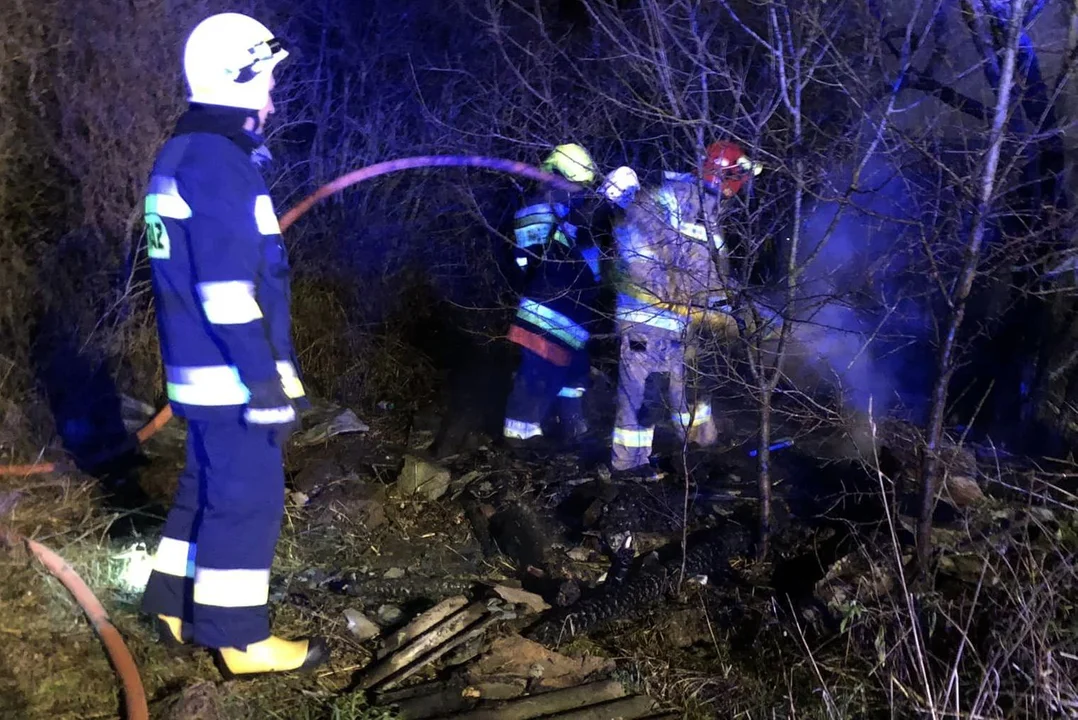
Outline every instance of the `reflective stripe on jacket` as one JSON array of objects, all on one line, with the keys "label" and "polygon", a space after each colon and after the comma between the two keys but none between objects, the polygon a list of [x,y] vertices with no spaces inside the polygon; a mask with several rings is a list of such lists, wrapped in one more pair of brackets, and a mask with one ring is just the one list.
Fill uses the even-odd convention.
[{"label": "reflective stripe on jacket", "polygon": [[577,351],[583,349],[590,336],[588,327],[595,321],[595,308],[599,287],[595,272],[577,245],[578,226],[568,221],[580,199],[562,192],[549,192],[534,197],[515,215],[514,226],[516,241],[514,250],[519,264],[525,271],[525,283],[514,324],[528,333],[510,333],[510,339],[534,351],[536,345],[542,349],[541,355],[559,365],[568,357],[557,350]]},{"label": "reflective stripe on jacket", "polygon": [[628,293],[622,292],[617,295],[615,317],[617,321],[627,323],[642,324],[676,333],[684,331],[688,324],[688,317],[686,313],[662,307],[661,305],[641,300]]},{"label": "reflective stripe on jacket", "polygon": [[675,332],[683,331],[690,319],[706,309],[717,296],[715,291],[722,286],[710,250],[706,243],[708,236],[721,243],[717,231],[689,221],[699,210],[696,189],[690,182],[669,181],[656,191],[642,194],[614,229],[619,261],[617,320],[643,324]]},{"label": "reflective stripe on jacket", "polygon": [[152,170],[144,205],[157,320],[169,399],[177,415],[197,419],[237,417],[236,409],[249,401],[248,385],[278,379],[288,396],[298,399],[305,396],[291,341],[289,268],[272,200],[250,154],[260,141],[242,130],[244,112],[194,106],[181,119],[174,134],[161,149]]},{"label": "reflective stripe on jacket", "polygon": [[576,226],[568,222],[569,208],[566,204],[540,202],[524,206],[514,214],[514,237],[518,251],[539,247],[538,253],[542,253],[543,247],[552,240],[570,248],[575,244],[577,234]]},{"label": "reflective stripe on jacket", "polygon": [[554,337],[572,349],[577,350],[585,346],[589,338],[589,332],[569,317],[547,305],[526,297],[521,299],[516,318],[516,322],[532,326],[544,334]]}]

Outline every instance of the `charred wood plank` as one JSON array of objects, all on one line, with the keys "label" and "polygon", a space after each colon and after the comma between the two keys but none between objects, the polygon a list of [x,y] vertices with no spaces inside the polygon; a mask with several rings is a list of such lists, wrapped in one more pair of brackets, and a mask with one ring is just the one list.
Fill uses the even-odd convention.
[{"label": "charred wood plank", "polygon": [[529,720],[574,710],[591,705],[625,697],[625,689],[619,681],[607,680],[528,696],[453,716],[451,720]]}]

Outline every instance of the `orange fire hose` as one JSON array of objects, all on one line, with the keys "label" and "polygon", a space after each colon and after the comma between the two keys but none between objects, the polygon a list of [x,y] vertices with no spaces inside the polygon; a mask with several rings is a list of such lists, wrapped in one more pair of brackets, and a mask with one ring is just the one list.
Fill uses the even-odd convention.
[{"label": "orange fire hose", "polygon": [[[350,172],[323,186],[305,198],[280,218],[280,228],[282,233],[318,202],[360,182],[391,173],[405,170],[429,167],[474,167],[505,172],[547,183],[560,189],[572,191],[580,187],[561,177],[520,162],[480,156],[418,156],[379,163]],[[42,463],[0,466],[0,475],[30,475],[74,470],[74,466],[63,461]],[[169,422],[172,417],[171,407],[166,404],[148,423],[136,432],[134,438],[139,445],[143,444]]]},{"label": "orange fire hose", "polygon": [[77,573],[56,553],[38,542],[28,539],[0,526],[0,541],[10,546],[24,544],[41,564],[66,587],[84,611],[101,640],[112,663],[123,684],[123,694],[127,720],[148,720],[149,716],[147,701],[139,672],[132,656],[116,627],[112,624],[106,611],[94,594]]}]

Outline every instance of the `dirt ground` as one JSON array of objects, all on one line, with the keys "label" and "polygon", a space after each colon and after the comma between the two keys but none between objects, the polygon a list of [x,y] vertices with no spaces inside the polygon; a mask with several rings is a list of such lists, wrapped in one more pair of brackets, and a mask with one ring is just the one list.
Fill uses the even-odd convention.
[{"label": "dirt ground", "polygon": [[[207,654],[172,657],[137,612],[138,590],[124,586],[122,552],[140,541],[151,550],[182,459],[182,436],[175,426],[146,445],[144,463],[114,472],[108,481],[80,474],[6,478],[0,489],[4,522],[60,552],[103,600],[139,664],[154,718],[334,718],[389,718],[390,711],[369,706],[354,684],[378,647],[378,639],[360,640],[351,632],[345,611],[363,613],[386,633],[451,594],[472,595],[496,583],[541,593],[557,615],[581,597],[590,597],[612,566],[602,538],[630,529],[637,541],[635,574],[649,560],[677,564],[683,525],[731,544],[723,559],[728,572],[665,588],[659,602],[645,602],[562,643],[561,653],[614,660],[617,677],[687,718],[780,716],[836,717],[836,704],[823,689],[861,671],[848,644],[868,623],[863,577],[874,577],[875,565],[857,552],[851,528],[872,518],[879,527],[878,500],[858,502],[872,495],[872,477],[848,464],[821,461],[795,448],[776,454],[777,535],[770,565],[750,563],[754,497],[753,463],[743,437],[671,466],[691,468],[691,484],[674,477],[655,485],[612,488],[593,458],[605,452],[598,436],[583,457],[567,452],[519,458],[478,439],[467,452],[445,460],[448,485],[405,496],[397,480],[406,455],[418,455],[432,437],[432,424],[403,411],[388,410],[368,418],[370,432],[344,435],[288,453],[289,502],[273,572],[271,604],[276,632],[286,636],[315,633],[330,639],[331,663],[308,675],[223,683]],[[97,638],[65,591],[18,547],[0,554],[0,717],[59,720],[117,717],[119,686]],[[117,476],[144,494],[138,510],[119,511],[102,493],[103,484],[118,488]],[[861,689],[845,701],[862,717],[881,709],[878,692]],[[500,634],[524,631],[533,618],[498,628]],[[953,507],[950,521],[959,521],[969,535],[969,515]],[[890,623],[881,612],[873,629]],[[889,588],[874,588],[878,600]]]}]

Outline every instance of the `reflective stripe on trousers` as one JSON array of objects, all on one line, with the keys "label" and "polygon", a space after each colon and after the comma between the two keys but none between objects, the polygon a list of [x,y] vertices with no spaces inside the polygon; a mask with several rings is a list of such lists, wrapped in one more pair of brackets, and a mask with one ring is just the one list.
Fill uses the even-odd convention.
[{"label": "reflective stripe on trousers", "polygon": [[505,438],[525,440],[543,435],[541,424],[506,418],[504,425],[503,432]]},{"label": "reflective stripe on trousers", "polygon": [[675,428],[683,438],[687,430],[699,434],[708,441],[714,433],[709,403],[700,402],[691,410],[686,400],[684,357],[686,352],[680,335],[664,331],[648,325],[619,323],[618,329],[621,346],[615,427],[612,439],[612,465],[615,470],[628,470],[649,464],[654,436],[654,427],[645,413],[645,391],[648,378],[653,375],[666,376],[669,382],[667,399],[672,412]]},{"label": "reflective stripe on trousers", "polygon": [[646,448],[650,452],[653,443],[654,435],[654,428],[635,429],[620,427],[615,427],[613,435],[613,444],[632,449]]},{"label": "reflective stripe on trousers", "polygon": [[221,607],[250,607],[263,605],[268,601],[269,569],[254,569],[218,570],[198,567],[196,563],[197,544],[169,537],[163,537],[154,556],[153,570],[173,577],[194,579],[193,601],[198,604]]},{"label": "reflective stripe on trousers", "polygon": [[559,420],[579,425],[583,423],[582,399],[589,372],[589,358],[585,351],[576,351],[570,354],[569,362],[564,365],[555,364],[543,356],[525,348],[521,354],[521,359],[506,406],[504,435],[524,440],[542,435],[541,425],[554,414]]},{"label": "reflective stripe on trousers", "polygon": [[266,604],[268,600],[270,569],[222,569],[202,568],[196,566],[193,599],[196,605],[230,608],[258,607]]},{"label": "reflective stripe on trousers", "polygon": [[169,537],[163,537],[154,556],[153,571],[169,576],[194,580],[193,601],[198,604],[221,607],[250,607],[263,605],[268,601],[269,569],[246,569],[224,570],[201,568],[196,565],[197,544]]},{"label": "reflective stripe on trousers", "polygon": [[154,558],[154,567],[143,598],[143,612],[178,617],[192,625],[195,643],[209,647],[242,647],[269,637],[268,595],[270,572],[284,509],[284,476],[282,452],[270,430],[247,427],[237,421],[188,421],[187,461],[162,532],[162,538]]},{"label": "reflective stripe on trousers", "polygon": [[168,537],[162,537],[154,556],[153,565],[154,571],[176,577],[185,578],[194,578],[195,572],[195,557],[196,545],[187,541]]}]

